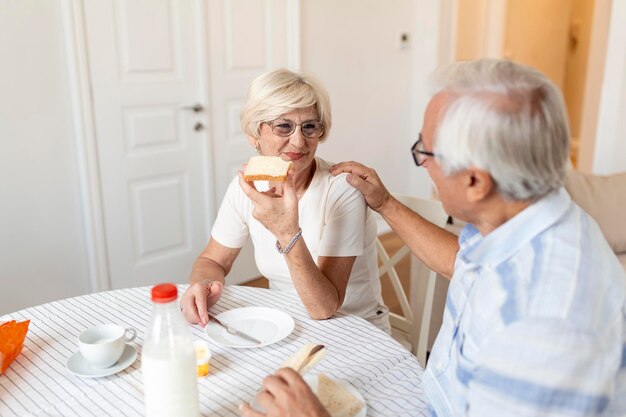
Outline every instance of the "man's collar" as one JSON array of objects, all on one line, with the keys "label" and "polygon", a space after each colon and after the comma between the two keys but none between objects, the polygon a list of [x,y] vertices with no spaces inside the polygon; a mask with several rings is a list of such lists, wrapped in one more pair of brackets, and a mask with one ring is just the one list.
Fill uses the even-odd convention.
[{"label": "man's collar", "polygon": [[497,265],[510,257],[517,249],[554,224],[561,218],[570,205],[572,199],[562,187],[560,190],[553,192],[527,207],[512,218],[485,236],[481,236],[473,225],[468,225],[459,239],[461,248],[458,254],[465,262],[484,265],[486,264]]}]

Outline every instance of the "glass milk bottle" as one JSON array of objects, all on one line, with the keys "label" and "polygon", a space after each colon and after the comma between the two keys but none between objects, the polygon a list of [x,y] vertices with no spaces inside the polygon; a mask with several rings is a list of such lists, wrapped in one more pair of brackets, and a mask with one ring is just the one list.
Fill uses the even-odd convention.
[{"label": "glass milk bottle", "polygon": [[177,302],[177,287],[172,284],[161,284],[152,288],[153,312],[142,351],[142,366],[146,411],[146,417],[178,417],[183,416],[196,417],[200,416],[199,409],[198,390],[196,372],[196,363],[194,347],[185,321],[179,309]]}]

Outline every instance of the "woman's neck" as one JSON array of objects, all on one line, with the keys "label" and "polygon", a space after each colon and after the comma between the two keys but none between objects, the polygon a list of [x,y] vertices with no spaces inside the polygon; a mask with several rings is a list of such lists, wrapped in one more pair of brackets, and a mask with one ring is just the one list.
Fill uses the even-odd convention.
[{"label": "woman's neck", "polygon": [[308,169],[304,170],[300,173],[296,174],[294,182],[297,197],[300,199],[307,189],[311,182],[314,176],[316,169],[316,160],[314,159]]}]

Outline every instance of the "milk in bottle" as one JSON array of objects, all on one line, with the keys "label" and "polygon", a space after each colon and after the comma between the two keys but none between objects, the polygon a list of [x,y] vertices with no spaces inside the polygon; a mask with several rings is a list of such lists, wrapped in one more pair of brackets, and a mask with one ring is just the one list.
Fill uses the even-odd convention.
[{"label": "milk in bottle", "polygon": [[142,366],[146,411],[146,417],[178,417],[182,416],[199,417],[199,411],[198,388],[197,384],[195,350],[187,326],[177,304],[177,287],[172,284],[161,284],[152,288],[153,311],[142,353]]}]

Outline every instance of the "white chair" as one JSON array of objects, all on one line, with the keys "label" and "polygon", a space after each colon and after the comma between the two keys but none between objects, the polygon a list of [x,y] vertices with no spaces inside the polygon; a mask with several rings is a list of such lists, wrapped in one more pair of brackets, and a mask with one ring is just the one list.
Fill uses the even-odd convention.
[{"label": "white chair", "polygon": [[[387,252],[378,238],[377,240],[377,250],[381,264],[379,268],[379,277],[388,276],[401,307],[402,315],[390,313],[390,321],[392,328],[407,335],[411,352],[415,355],[422,366],[426,366],[426,358],[430,331],[431,315],[437,275],[411,254],[409,249],[405,244],[391,257]],[[402,195],[393,195],[399,201],[437,226],[444,228],[448,217],[439,201],[421,199],[417,197]],[[411,303],[405,292],[396,269],[397,264],[410,254],[411,258]]]}]

